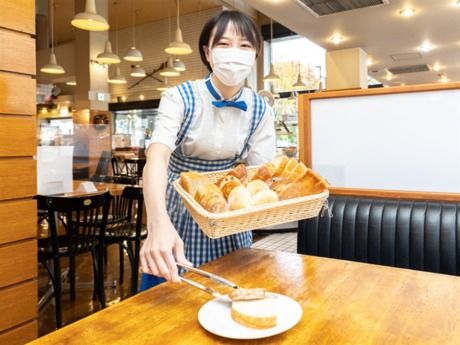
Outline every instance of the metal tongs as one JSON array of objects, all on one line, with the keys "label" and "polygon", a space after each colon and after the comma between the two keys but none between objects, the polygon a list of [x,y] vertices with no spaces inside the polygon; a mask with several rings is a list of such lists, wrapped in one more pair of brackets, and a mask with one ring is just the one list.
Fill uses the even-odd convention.
[{"label": "metal tongs", "polygon": [[[230,287],[234,289],[239,289],[238,285],[224,278],[214,274],[198,269],[188,265],[177,263],[178,266],[192,272],[196,273],[205,277],[217,283]],[[222,294],[211,288],[203,285],[195,281],[179,276],[179,279],[184,282],[205,292],[211,295],[216,298],[222,299],[227,301],[231,301],[230,296]]]}]

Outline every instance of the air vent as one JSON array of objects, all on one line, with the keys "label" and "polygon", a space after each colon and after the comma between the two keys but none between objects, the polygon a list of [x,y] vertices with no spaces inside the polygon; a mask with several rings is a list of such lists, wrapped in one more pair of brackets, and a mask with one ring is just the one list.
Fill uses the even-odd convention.
[{"label": "air vent", "polygon": [[416,52],[414,53],[408,53],[394,54],[389,56],[395,61],[401,61],[408,60],[421,59],[422,57],[422,55],[420,53]]},{"label": "air vent", "polygon": [[322,16],[348,11],[363,8],[377,6],[387,4],[389,3],[389,0],[297,0],[299,4],[308,9],[313,15],[318,16]]},{"label": "air vent", "polygon": [[430,71],[429,65],[425,64],[420,64],[420,65],[400,66],[401,67],[388,68],[388,71],[392,73],[392,74],[396,74],[413,73]]}]

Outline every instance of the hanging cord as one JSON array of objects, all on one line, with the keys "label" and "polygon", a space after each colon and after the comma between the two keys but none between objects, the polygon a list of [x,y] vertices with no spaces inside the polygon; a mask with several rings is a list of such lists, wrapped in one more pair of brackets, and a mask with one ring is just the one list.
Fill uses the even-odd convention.
[{"label": "hanging cord", "polygon": [[135,30],[136,18],[136,14],[134,8],[135,8],[134,4],[134,0],[131,0],[131,4],[132,18],[132,46],[135,47]]},{"label": "hanging cord", "polygon": [[177,4],[177,29],[181,28],[180,27],[180,23],[179,14],[180,13],[179,8],[180,5],[179,0],[176,0]]},{"label": "hanging cord", "polygon": [[50,28],[51,26],[50,34],[50,38],[51,42],[50,43],[51,49],[51,53],[54,54],[54,13],[54,4],[53,0],[50,0],[49,3],[50,21]]},{"label": "hanging cord", "polygon": [[118,45],[119,47],[118,40],[118,12],[117,8],[118,2],[116,1],[114,1],[115,21],[115,41],[116,47],[115,51],[117,56],[118,56]]}]

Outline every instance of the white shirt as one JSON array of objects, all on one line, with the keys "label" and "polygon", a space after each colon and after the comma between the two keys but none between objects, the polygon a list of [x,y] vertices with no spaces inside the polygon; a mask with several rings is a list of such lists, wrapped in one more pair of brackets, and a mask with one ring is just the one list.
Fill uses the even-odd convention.
[{"label": "white shirt", "polygon": [[[204,79],[191,82],[194,90],[196,103],[194,116],[182,145],[182,151],[185,155],[208,160],[227,159],[233,158],[241,153],[249,133],[251,121],[253,114],[253,92],[247,88],[243,88],[241,95],[237,96],[238,100],[245,100],[248,107],[247,112],[233,107],[216,108],[212,103],[215,99],[207,88]],[[174,87],[167,90],[162,94],[151,142],[164,144],[173,151],[176,149],[177,136],[184,118],[184,104],[178,89]],[[243,157],[248,165],[257,165],[269,161],[275,156],[276,144],[273,109],[267,105],[264,115],[249,143],[250,147],[247,157]]]}]

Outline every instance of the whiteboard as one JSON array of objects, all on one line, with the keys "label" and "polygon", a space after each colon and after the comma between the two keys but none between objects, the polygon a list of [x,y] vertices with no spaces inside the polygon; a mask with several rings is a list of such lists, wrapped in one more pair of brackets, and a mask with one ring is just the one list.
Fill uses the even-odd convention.
[{"label": "whiteboard", "polygon": [[460,193],[460,90],[443,90],[436,91],[322,99],[311,99],[312,168],[320,173],[335,187]]}]

